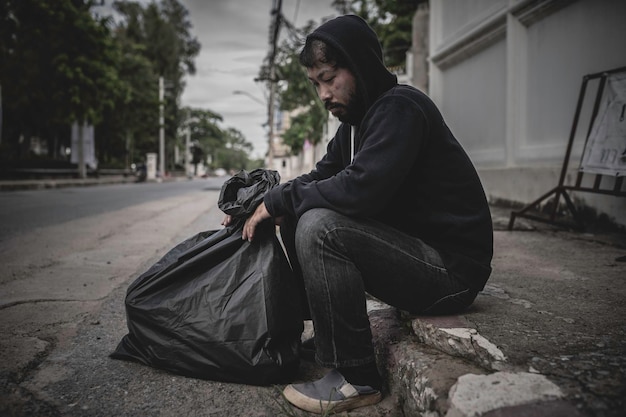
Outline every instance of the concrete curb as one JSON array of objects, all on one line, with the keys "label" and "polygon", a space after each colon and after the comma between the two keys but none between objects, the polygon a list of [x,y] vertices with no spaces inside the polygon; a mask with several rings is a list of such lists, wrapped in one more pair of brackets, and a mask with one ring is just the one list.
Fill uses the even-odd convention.
[{"label": "concrete curb", "polygon": [[447,316],[445,317],[425,317],[413,319],[411,323],[411,327],[419,341],[450,355],[467,359],[489,370],[501,370],[505,368],[506,357],[498,347],[479,334],[475,328],[467,320],[464,316]]},{"label": "concrete curb", "polygon": [[136,182],[136,178],[130,176],[126,177],[120,176],[113,176],[111,177],[90,178],[82,179],[52,179],[30,180],[0,181],[0,191],[34,190],[74,187],[92,186],[125,183],[132,183]]},{"label": "concrete curb", "polygon": [[[137,178],[130,176],[103,176],[96,178],[91,178],[79,179],[75,178],[65,179],[48,179],[26,180],[6,180],[0,181],[0,191],[36,190],[75,187],[80,187],[119,184],[132,183],[138,183]],[[159,182],[188,181],[189,177],[179,176],[174,176],[163,179],[150,180],[146,182],[158,183]]]},{"label": "concrete curb", "polygon": [[435,417],[444,416],[449,407],[449,390],[461,376],[469,374],[480,374],[486,371],[461,359],[452,357],[422,345],[415,341],[407,340],[393,346],[388,357],[388,376],[389,384],[405,416],[412,416]]},{"label": "concrete curb", "polygon": [[379,304],[372,310],[373,303],[368,306],[379,364],[387,380],[391,392],[405,416],[442,417],[584,417],[578,409],[564,400],[565,396],[559,387],[546,377],[532,370],[528,372],[515,369],[506,362],[506,356],[498,347],[478,333],[465,316],[427,317],[407,318],[393,308]]}]

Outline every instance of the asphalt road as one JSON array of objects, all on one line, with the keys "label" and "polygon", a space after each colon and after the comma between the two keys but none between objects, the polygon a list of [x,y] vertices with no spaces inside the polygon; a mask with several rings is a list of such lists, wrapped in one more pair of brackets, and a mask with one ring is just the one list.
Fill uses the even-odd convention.
[{"label": "asphalt road", "polygon": [[31,190],[9,191],[0,193],[0,242],[14,235],[29,232],[36,228],[56,225],[85,217],[89,217],[130,207],[136,205],[183,195],[193,192],[210,191],[219,191],[226,177],[218,177],[201,180],[189,181],[130,183],[106,185],[91,187],[60,188],[40,190]]}]

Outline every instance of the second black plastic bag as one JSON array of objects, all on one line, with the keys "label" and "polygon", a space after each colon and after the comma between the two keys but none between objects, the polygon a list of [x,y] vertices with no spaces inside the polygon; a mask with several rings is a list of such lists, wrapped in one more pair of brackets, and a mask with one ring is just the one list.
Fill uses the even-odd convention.
[{"label": "second black plastic bag", "polygon": [[302,320],[292,273],[271,221],[260,226],[254,241],[250,243],[241,239],[241,227],[245,219],[260,204],[264,192],[278,183],[278,174],[273,171],[256,170],[249,173],[242,171],[224,184],[218,205],[225,213],[235,216],[235,225],[224,229],[202,232],[180,243],[130,285],[127,292],[126,303],[128,332],[111,356],[118,359],[134,360],[179,374],[206,379],[262,385],[284,382],[294,376],[299,364],[297,350],[302,330]]}]

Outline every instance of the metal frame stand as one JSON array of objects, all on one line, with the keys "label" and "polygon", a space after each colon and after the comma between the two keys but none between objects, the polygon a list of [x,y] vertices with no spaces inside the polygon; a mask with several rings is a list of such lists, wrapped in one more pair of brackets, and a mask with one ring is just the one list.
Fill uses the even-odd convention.
[{"label": "metal frame stand", "polygon": [[[625,197],[626,193],[622,188],[624,177],[616,177],[613,189],[601,188],[603,174],[595,174],[593,187],[581,186],[584,172],[579,170],[575,185],[566,185],[565,180],[582,107],[584,100],[588,82],[594,79],[600,78],[588,132],[585,141],[585,146],[597,115],[608,76],[615,73],[626,72],[626,67],[621,67],[612,70],[586,75],[583,79],[566,152],[561,171],[558,185],[554,188],[520,210],[511,212],[508,230],[513,230],[515,219],[521,217],[541,222],[572,227],[557,221],[556,217],[561,197],[563,198],[570,213],[575,223],[574,228],[584,230],[584,223],[567,191],[577,191]],[[554,203],[547,217],[529,213],[532,209],[538,212],[540,203],[550,198],[554,194]]]}]

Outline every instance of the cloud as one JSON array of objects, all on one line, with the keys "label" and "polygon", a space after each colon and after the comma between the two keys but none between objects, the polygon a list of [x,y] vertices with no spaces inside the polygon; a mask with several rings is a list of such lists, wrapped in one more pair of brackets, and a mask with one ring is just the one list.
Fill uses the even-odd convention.
[{"label": "cloud", "polygon": [[[191,32],[201,43],[202,49],[196,60],[196,74],[186,78],[187,87],[182,97],[182,105],[211,110],[223,116],[222,128],[232,127],[241,131],[246,138],[254,147],[254,157],[263,157],[267,150],[267,128],[263,126],[267,121],[267,107],[258,101],[265,101],[265,85],[254,81],[269,51],[269,34],[272,17],[270,12],[273,5],[273,0],[179,0],[188,10],[192,27]],[[285,17],[297,26],[301,26],[309,20],[321,21],[325,17],[335,14],[331,6],[332,0],[283,0],[282,4]],[[257,98],[256,100],[246,96],[232,94],[236,90],[242,90]],[[283,30],[281,39],[287,33]]]}]

